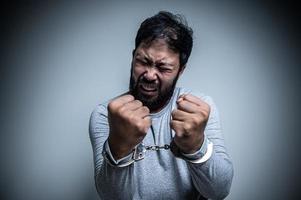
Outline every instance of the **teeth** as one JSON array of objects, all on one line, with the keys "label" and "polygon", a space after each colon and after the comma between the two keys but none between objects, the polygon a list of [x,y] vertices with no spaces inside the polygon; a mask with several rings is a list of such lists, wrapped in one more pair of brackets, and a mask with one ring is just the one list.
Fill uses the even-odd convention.
[{"label": "teeth", "polygon": [[147,85],[141,85],[141,86],[144,90],[151,91],[155,91],[156,89],[156,88],[145,86]]}]

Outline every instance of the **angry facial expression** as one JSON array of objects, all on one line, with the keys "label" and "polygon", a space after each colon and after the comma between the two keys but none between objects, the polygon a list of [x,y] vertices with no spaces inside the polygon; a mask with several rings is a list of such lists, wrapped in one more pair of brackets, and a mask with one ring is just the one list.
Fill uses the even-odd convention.
[{"label": "angry facial expression", "polygon": [[136,99],[141,100],[143,104],[149,108],[151,112],[156,112],[162,109],[166,104],[169,100],[172,95],[177,81],[180,75],[183,71],[184,67],[180,68],[179,54],[170,49],[166,43],[163,39],[157,39],[149,43],[142,42],[135,51],[133,55],[130,84],[130,92]]}]

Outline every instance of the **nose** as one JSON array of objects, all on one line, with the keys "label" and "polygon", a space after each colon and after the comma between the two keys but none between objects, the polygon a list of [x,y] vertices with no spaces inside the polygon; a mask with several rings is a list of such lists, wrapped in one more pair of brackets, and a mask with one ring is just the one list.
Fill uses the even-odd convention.
[{"label": "nose", "polygon": [[148,67],[145,72],[144,75],[145,78],[150,81],[156,80],[157,76],[156,71],[153,67]]}]

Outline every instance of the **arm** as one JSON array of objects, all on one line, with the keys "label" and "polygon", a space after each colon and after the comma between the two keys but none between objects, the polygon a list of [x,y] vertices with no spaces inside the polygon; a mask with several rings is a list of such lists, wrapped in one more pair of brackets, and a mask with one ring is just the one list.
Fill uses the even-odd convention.
[{"label": "arm", "polygon": [[[130,199],[130,193],[125,191],[131,186],[132,181],[131,176],[133,169],[133,165],[121,168],[115,167],[110,164],[104,159],[102,154],[105,149],[105,145],[104,145],[107,140],[109,133],[109,127],[107,115],[107,107],[103,105],[99,105],[92,113],[90,118],[89,129],[90,138],[92,146],[93,152],[95,173],[94,175],[96,188],[99,195],[101,199],[113,199],[117,193],[125,195],[123,197]],[[128,187],[124,187],[125,184]]]},{"label": "arm", "polygon": [[[221,131],[220,122],[217,109],[211,98],[207,97],[201,98],[188,94],[186,95],[181,95],[177,102],[177,109],[173,110],[172,115],[171,127],[175,130],[175,136],[173,142],[177,148],[173,151],[175,155],[180,155],[187,163],[195,187],[204,197],[212,199],[223,199],[228,195],[231,185],[233,174],[233,169],[232,164],[226,150],[224,143],[224,139]],[[175,153],[177,149],[179,153]]]},{"label": "arm", "polygon": [[210,158],[206,162],[198,164],[187,162],[189,167],[193,182],[198,191],[205,197],[212,199],[222,199],[226,197],[229,193],[232,181],[233,175],[233,166],[225,147],[223,134],[222,133],[218,111],[214,103],[211,98],[207,97],[204,101],[210,105],[210,113],[208,121],[205,130],[205,134],[209,141],[213,142],[213,152]]},{"label": "arm", "polygon": [[139,101],[134,99],[134,97],[130,95],[122,95],[112,100],[107,106],[99,105],[93,112],[90,119],[90,125],[89,129],[90,133],[90,137],[93,149],[95,168],[95,179],[96,187],[100,197],[108,199],[132,199],[133,191],[135,190],[133,178],[133,171],[134,167],[131,156],[133,148],[143,140],[151,123],[149,115],[149,110]]}]

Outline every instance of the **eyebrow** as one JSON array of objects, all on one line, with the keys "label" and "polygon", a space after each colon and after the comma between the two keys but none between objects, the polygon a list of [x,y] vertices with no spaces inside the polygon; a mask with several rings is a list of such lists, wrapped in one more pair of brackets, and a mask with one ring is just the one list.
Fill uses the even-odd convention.
[{"label": "eyebrow", "polygon": [[174,65],[170,63],[162,61],[164,58],[155,62],[151,61],[153,60],[149,58],[145,55],[143,55],[137,52],[136,58],[137,57],[141,58],[139,59],[144,59],[149,63],[155,63],[156,65],[160,64],[158,65],[165,65],[169,66],[174,67]]}]

